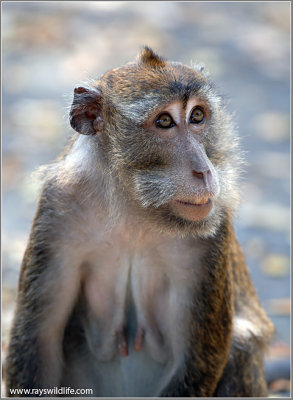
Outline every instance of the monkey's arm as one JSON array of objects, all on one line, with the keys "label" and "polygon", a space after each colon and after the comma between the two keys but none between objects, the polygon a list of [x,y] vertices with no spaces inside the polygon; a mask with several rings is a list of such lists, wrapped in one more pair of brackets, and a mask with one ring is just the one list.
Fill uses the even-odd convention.
[{"label": "monkey's arm", "polygon": [[273,331],[272,325],[260,305],[248,272],[243,254],[236,240],[231,221],[223,225],[218,236],[210,240],[210,245],[205,261],[205,275],[202,281],[201,289],[197,294],[196,298],[205,300],[200,302],[195,300],[195,306],[194,317],[191,322],[191,335],[185,367],[185,373],[183,379],[175,378],[161,396],[191,397],[208,397],[212,396],[223,397],[253,397],[266,395],[266,384],[263,371],[262,362],[264,349]]},{"label": "monkey's arm", "polygon": [[261,307],[250,277],[243,253],[234,235],[231,248],[231,255],[233,275],[235,318],[234,316],[234,327],[231,347],[228,362],[225,368],[223,375],[215,393],[216,396],[235,397],[262,397],[267,395],[267,388],[263,368],[263,357],[265,348],[271,337],[274,329],[272,324]]},{"label": "monkey's arm", "polygon": [[5,368],[5,375],[7,391],[7,396],[13,396],[9,389],[22,388],[32,389],[37,388],[47,388],[58,386],[62,364],[62,340],[64,328],[77,296],[80,282],[77,261],[71,253],[65,258],[61,252],[61,239],[59,234],[61,227],[56,224],[56,213],[50,201],[50,206],[47,198],[43,195],[34,221],[28,246],[25,253],[20,273],[16,313],[11,332],[11,336]]}]

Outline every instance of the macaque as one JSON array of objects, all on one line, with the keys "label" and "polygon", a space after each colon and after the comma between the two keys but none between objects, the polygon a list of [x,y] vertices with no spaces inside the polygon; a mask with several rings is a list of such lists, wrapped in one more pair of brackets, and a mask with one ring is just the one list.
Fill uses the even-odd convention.
[{"label": "macaque", "polygon": [[75,87],[69,122],[76,133],[58,161],[46,167],[43,187],[20,273],[16,310],[5,368],[5,375],[8,397],[12,388],[52,388],[57,387],[90,388],[94,397],[248,397],[267,396],[267,390],[263,369],[264,352],[273,332],[273,326],[260,305],[248,271],[242,251],[235,237],[232,223],[239,201],[238,178],[242,157],[231,117],[209,76],[200,66],[189,67],[176,62],[168,62],[145,46],[135,61],[109,71],[83,87]]}]

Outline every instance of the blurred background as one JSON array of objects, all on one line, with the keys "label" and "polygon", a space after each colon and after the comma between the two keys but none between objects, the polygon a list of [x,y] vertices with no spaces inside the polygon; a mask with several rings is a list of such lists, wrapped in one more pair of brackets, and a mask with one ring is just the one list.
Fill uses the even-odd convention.
[{"label": "blurred background", "polygon": [[[2,141],[3,155],[2,178],[2,335],[4,356],[6,350],[8,333],[13,315],[19,269],[36,206],[39,187],[31,174],[41,165],[54,160],[72,133],[67,116],[74,86],[87,78],[96,77],[108,70],[134,59],[139,49],[146,44],[167,59],[186,63],[204,63],[215,79],[220,93],[229,99],[229,109],[234,112],[247,162],[242,181],[243,200],[235,223],[236,233],[244,250],[261,303],[276,326],[276,335],[267,355],[267,360],[274,362],[289,360],[290,324],[290,141],[289,132],[290,88],[290,2],[120,2],[2,2]],[[269,384],[271,393],[289,394],[288,375]]]}]

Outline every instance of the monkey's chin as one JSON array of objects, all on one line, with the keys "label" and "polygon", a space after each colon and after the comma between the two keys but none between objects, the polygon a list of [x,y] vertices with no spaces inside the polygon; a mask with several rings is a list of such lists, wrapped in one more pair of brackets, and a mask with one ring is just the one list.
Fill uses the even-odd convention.
[{"label": "monkey's chin", "polygon": [[183,200],[175,199],[170,202],[170,206],[175,214],[186,220],[193,221],[202,221],[208,216],[211,211],[213,206],[211,199],[189,200]]}]

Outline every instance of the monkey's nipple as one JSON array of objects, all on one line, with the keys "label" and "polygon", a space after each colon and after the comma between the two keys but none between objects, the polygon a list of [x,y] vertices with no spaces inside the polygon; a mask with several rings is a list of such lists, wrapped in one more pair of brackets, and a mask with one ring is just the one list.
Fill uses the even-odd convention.
[{"label": "monkey's nipple", "polygon": [[[116,340],[117,338],[117,343],[120,354],[122,357],[126,357],[129,355],[128,350],[127,336],[125,328],[120,328],[115,332]],[[137,329],[136,334],[134,340],[134,349],[139,352],[142,348],[144,338],[145,334],[145,331],[140,325]]]},{"label": "monkey's nipple", "polygon": [[134,341],[134,348],[136,351],[140,351],[142,348],[142,346],[144,338],[145,332],[144,330],[140,325],[137,330],[136,335]]},{"label": "monkey's nipple", "polygon": [[117,338],[118,348],[121,356],[125,357],[128,356],[128,346],[127,342],[126,333],[124,328],[122,328],[115,332]]}]

